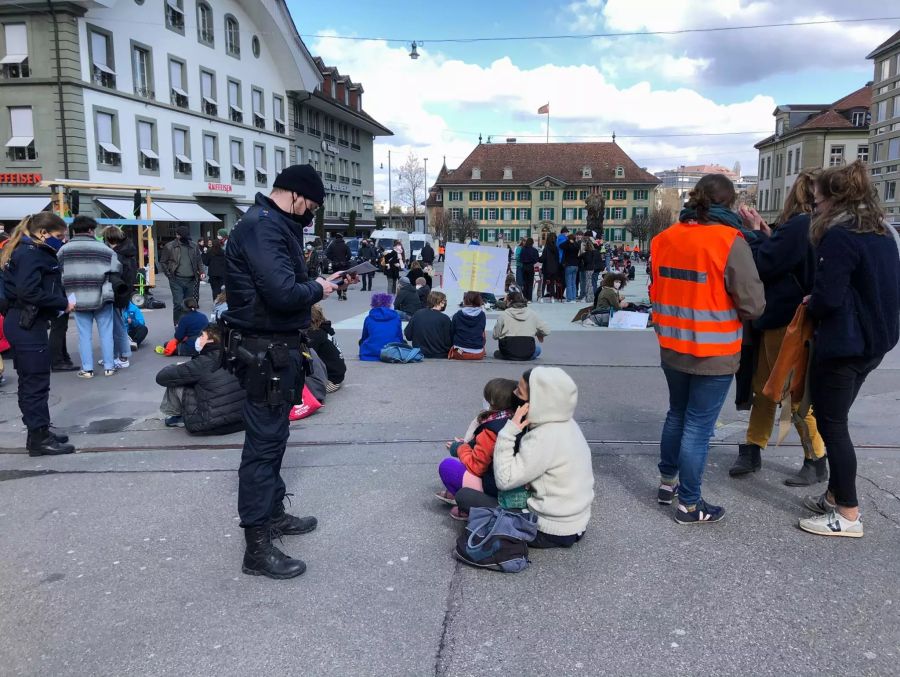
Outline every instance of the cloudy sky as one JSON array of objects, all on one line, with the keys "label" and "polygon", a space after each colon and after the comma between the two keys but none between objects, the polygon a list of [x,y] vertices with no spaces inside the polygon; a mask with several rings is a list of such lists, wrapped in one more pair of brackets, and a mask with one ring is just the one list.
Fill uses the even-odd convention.
[{"label": "cloudy sky", "polygon": [[[873,65],[864,56],[899,28],[900,4],[877,0],[790,0],[578,0],[558,3],[534,0],[369,3],[356,0],[332,0],[320,6],[328,11],[306,12],[300,0],[288,0],[296,23],[311,51],[364,85],[364,109],[396,133],[393,137],[379,138],[375,148],[376,194],[385,198],[387,153],[392,150],[394,172],[409,150],[429,159],[429,183],[446,155],[448,167],[456,167],[476,144],[479,133],[498,141],[514,135],[520,142],[544,140],[545,118],[536,114],[538,107],[550,101],[550,140],[609,140],[611,133],[637,163],[655,171],[683,164],[720,163],[730,167],[738,160],[749,174],[757,162],[753,143],[774,130],[772,112],[777,103],[831,103],[872,79]],[[663,31],[850,18],[881,18],[859,23],[749,29],[672,35],[443,43],[442,39]],[[409,41],[421,42],[419,60],[409,59]],[[362,41],[315,35],[373,37],[380,40]]]}]

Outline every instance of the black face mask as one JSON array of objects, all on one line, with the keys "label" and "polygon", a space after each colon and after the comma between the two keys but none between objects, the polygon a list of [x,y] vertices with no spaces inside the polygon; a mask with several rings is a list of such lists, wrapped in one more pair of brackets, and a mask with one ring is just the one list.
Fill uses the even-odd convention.
[{"label": "black face mask", "polygon": [[292,219],[302,227],[306,227],[310,225],[315,217],[314,213],[307,207],[303,214],[297,214],[295,213],[291,214]]},{"label": "black face mask", "polygon": [[514,394],[513,397],[513,404],[514,408],[517,408],[523,406],[523,405],[528,403],[528,401],[526,400],[521,399],[521,398]]}]

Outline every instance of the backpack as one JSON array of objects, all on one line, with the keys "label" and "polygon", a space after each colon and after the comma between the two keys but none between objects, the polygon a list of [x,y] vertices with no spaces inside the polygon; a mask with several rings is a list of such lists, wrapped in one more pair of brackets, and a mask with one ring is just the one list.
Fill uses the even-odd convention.
[{"label": "backpack", "polygon": [[420,362],[424,360],[424,355],[420,349],[412,347],[403,342],[392,342],[386,344],[382,349],[379,357],[381,362],[394,363],[409,363]]},{"label": "backpack", "polygon": [[468,523],[466,529],[458,538],[454,554],[460,561],[478,568],[485,568],[508,573],[522,572],[529,565],[527,543],[533,541],[537,534],[537,517],[532,513],[511,512],[500,508],[476,508],[470,510]]}]

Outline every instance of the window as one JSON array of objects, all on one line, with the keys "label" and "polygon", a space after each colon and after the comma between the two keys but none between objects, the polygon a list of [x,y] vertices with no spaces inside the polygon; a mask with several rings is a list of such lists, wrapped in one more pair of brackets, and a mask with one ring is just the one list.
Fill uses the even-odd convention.
[{"label": "window", "polygon": [[211,47],[214,47],[214,34],[212,10],[208,3],[200,1],[197,6],[198,41]]},{"label": "window", "polygon": [[304,131],[303,118],[303,110],[300,104],[297,100],[293,99],[291,101],[292,111],[293,127],[295,130]]},{"label": "window", "polygon": [[448,201],[462,201],[463,199],[462,195],[462,191],[449,191],[448,197]]},{"label": "window", "polygon": [[243,122],[242,106],[241,101],[241,87],[239,82],[229,78],[227,86],[228,90],[229,117],[231,121],[239,123]]},{"label": "window", "polygon": [[351,128],[351,149],[359,151],[361,148],[360,143],[359,145],[360,137],[359,130],[356,128]]},{"label": "window", "polygon": [[625,176],[624,167],[621,165],[617,165],[615,169],[615,177],[617,178],[621,178]]},{"label": "window", "polygon": [[638,217],[648,217],[649,212],[647,207],[633,207],[633,216]]},{"label": "window", "polygon": [[226,15],[225,20],[225,45],[227,54],[239,58],[240,56],[240,39],[239,24],[235,17],[231,15]]},{"label": "window", "polygon": [[765,179],[768,179],[767,180],[771,178],[771,156],[767,156],[769,157],[766,157],[766,166]]},{"label": "window", "polygon": [[312,165],[318,172],[320,169],[320,158],[321,152],[311,149],[310,148],[309,155],[309,164]]},{"label": "window", "polygon": [[28,49],[26,24],[22,23],[3,24],[4,39],[7,52],[0,62],[3,78],[24,78],[30,75],[28,60]]},{"label": "window", "polygon": [[774,192],[773,209],[780,209],[781,205],[780,201],[781,195],[781,189],[775,189]]},{"label": "window", "polygon": [[452,220],[457,220],[462,218],[463,212],[462,208],[449,208],[448,211],[449,218]]},{"label": "window", "polygon": [[218,142],[215,134],[203,133],[203,154],[205,179],[220,179],[220,165],[218,159]]},{"label": "window", "polygon": [[111,35],[92,28],[89,32],[90,36],[90,55],[92,70],[91,79],[95,84],[112,89],[116,88],[116,76],[114,65]]},{"label": "window", "polygon": [[513,201],[515,195],[514,191],[502,191],[501,196],[501,200],[505,202],[508,201]]},{"label": "window", "polygon": [[487,191],[485,194],[485,200],[488,201],[497,201],[498,199],[498,192],[496,191]]},{"label": "window", "polygon": [[876,104],[875,117],[875,122],[884,122],[887,118],[887,100],[882,100]]},{"label": "window", "polygon": [[187,128],[173,126],[172,135],[173,141],[174,171],[177,178],[191,178],[192,170],[192,163],[190,155],[189,132]]},{"label": "window", "polygon": [[132,43],[132,58],[133,80],[134,93],[139,96],[152,99],[155,95],[153,84],[152,59],[150,48],[136,43]]},{"label": "window", "polygon": [[758,178],[760,179],[764,179],[765,160],[761,158],[760,161],[759,174]]},{"label": "window", "polygon": [[900,158],[900,137],[891,139],[888,143],[888,149],[887,160],[895,160]]},{"label": "window", "polygon": [[649,190],[645,189],[640,189],[638,190],[634,190],[633,195],[634,200],[638,201],[649,200]]},{"label": "window", "polygon": [[625,217],[626,207],[615,207],[610,210],[612,220],[613,219],[624,219]]},{"label": "window", "polygon": [[513,176],[513,172],[511,167],[504,167],[503,172],[503,179],[506,180],[512,180]]},{"label": "window", "polygon": [[481,201],[483,198],[483,193],[480,191],[470,191],[469,196],[469,201]]},{"label": "window", "polygon": [[855,127],[860,127],[865,126],[866,118],[866,112],[862,111],[857,111],[852,113],[852,125]]},{"label": "window", "polygon": [[267,174],[265,152],[265,147],[260,144],[254,144],[254,164],[256,185],[266,186],[268,179]]},{"label": "window", "polygon": [[243,183],[245,178],[245,173],[243,153],[243,141],[234,138],[230,142],[230,156],[232,183]]},{"label": "window", "polygon": [[274,169],[276,174],[281,172],[285,168],[286,160],[286,151],[281,148],[276,148],[274,151]]},{"label": "window", "polygon": [[252,90],[252,106],[254,127],[261,129],[265,129],[264,98],[263,91],[255,87]]},{"label": "window", "polygon": [[612,200],[625,200],[627,195],[627,191],[623,189],[617,189],[612,191]]},{"label": "window", "polygon": [[34,143],[34,133],[32,107],[26,106],[9,108],[10,124],[12,134],[10,139],[5,143],[8,159],[14,161],[35,160],[37,156]]},{"label": "window", "polygon": [[318,126],[319,118],[319,114],[311,109],[307,109],[307,125],[308,131],[311,135],[316,136],[320,136],[320,132]]},{"label": "window", "polygon": [[792,173],[793,151],[788,151],[787,155],[787,159],[786,174],[789,175]]},{"label": "window", "polygon": [[501,210],[501,220],[506,221],[510,221],[514,220],[515,216],[515,210],[510,208],[505,208]]},{"label": "window", "polygon": [[889,59],[884,59],[880,64],[880,82],[889,78],[890,70],[890,63]]},{"label": "window", "polygon": [[610,198],[610,191],[608,190],[604,190],[602,194],[603,198],[607,200]]},{"label": "window", "polygon": [[324,137],[325,139],[333,142],[336,141],[335,130],[335,126],[334,119],[325,117],[325,130]]},{"label": "window", "polygon": [[184,23],[183,0],[165,0],[165,22],[167,28],[179,33],[184,34]]},{"label": "window", "polygon": [[592,178],[592,168],[589,166],[584,166],[582,169],[582,178]]},{"label": "window", "polygon": [[204,113],[213,116],[217,116],[217,99],[215,81],[215,76],[211,71],[201,70],[200,75],[202,103],[201,107]]},{"label": "window", "polygon": [[884,201],[894,201],[896,198],[896,181],[892,181],[884,183]]},{"label": "window", "polygon": [[188,108],[188,98],[185,71],[186,71],[185,62],[170,58],[169,64],[170,91],[172,104],[181,108]]},{"label": "window", "polygon": [[520,208],[516,211],[518,211],[518,220],[523,221],[531,221],[531,208]]},{"label": "window", "polygon": [[112,112],[96,111],[95,120],[98,164],[108,167],[121,167],[121,152],[116,143],[118,132],[116,115]]},{"label": "window", "polygon": [[573,200],[577,199],[577,190],[567,190],[563,192],[563,200]]},{"label": "window", "polygon": [[840,145],[833,145],[830,147],[829,166],[838,166],[843,164],[844,160],[844,146]]},{"label": "window", "polygon": [[551,190],[542,190],[539,194],[539,199],[542,201],[551,201],[555,199],[555,191]]},{"label": "window", "polygon": [[494,208],[488,208],[486,211],[486,220],[492,221],[496,221],[498,218],[498,209]]},{"label": "window", "polygon": [[147,173],[158,174],[159,170],[159,158],[157,150],[156,127],[153,121],[137,119],[137,126],[138,150],[138,163],[140,173]]},{"label": "window", "polygon": [[584,200],[590,195],[590,191],[588,190],[581,190],[579,193],[579,199]]},{"label": "window", "polygon": [[896,118],[900,116],[900,95],[893,97],[892,102],[893,100],[892,109],[892,117]]},{"label": "window", "polygon": [[260,46],[260,42],[257,36],[253,35],[251,42],[251,47],[254,58],[259,58],[261,51]]},{"label": "window", "polygon": [[574,208],[564,208],[563,211],[563,221],[574,221],[576,217],[577,210]]},{"label": "window", "polygon": [[547,221],[548,220],[552,221],[554,217],[554,208],[544,207],[539,210],[539,219],[543,221]]},{"label": "window", "polygon": [[481,173],[480,168],[477,167],[473,167],[471,173],[471,178],[475,180],[480,180],[481,178]]},{"label": "window", "polygon": [[857,148],[857,159],[864,163],[868,163],[868,145],[859,145]]},{"label": "window", "polygon": [[303,164],[303,148],[300,146],[295,146],[294,160],[294,164]]},{"label": "window", "polygon": [[273,97],[273,114],[274,126],[276,133],[285,134],[284,109],[284,100],[282,96],[275,94]]},{"label": "window", "polygon": [[483,208],[469,208],[469,218],[477,221],[482,220],[483,212]]},{"label": "window", "polygon": [[517,200],[522,201],[529,201],[531,198],[531,192],[526,190],[522,191],[517,191]]}]

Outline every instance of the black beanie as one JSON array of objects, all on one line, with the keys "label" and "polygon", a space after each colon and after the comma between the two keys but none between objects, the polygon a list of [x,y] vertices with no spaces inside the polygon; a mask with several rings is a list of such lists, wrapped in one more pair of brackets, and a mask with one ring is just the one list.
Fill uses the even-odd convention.
[{"label": "black beanie", "polygon": [[308,164],[290,165],[280,172],[274,180],[273,187],[296,193],[315,202],[320,206],[324,204],[325,198],[325,190],[322,180],[314,168]]}]

